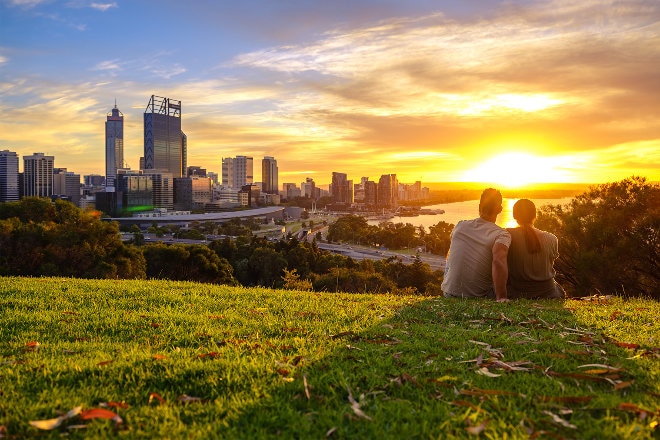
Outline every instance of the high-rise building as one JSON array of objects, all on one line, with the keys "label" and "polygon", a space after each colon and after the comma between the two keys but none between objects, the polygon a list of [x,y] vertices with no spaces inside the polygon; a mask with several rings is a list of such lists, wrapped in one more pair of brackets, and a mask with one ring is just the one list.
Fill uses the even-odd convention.
[{"label": "high-rise building", "polygon": [[251,185],[254,183],[253,172],[253,158],[245,156],[237,156],[234,158],[222,158],[222,184],[223,186],[235,189],[239,189],[246,185]]},{"label": "high-rise building", "polygon": [[0,153],[0,202],[7,202],[18,201],[20,198],[19,181],[19,159],[17,153],[7,150],[2,150]]},{"label": "high-rise building", "polygon": [[319,198],[320,196],[318,189],[315,184],[315,181],[311,178],[307,177],[305,182],[301,182],[301,196],[308,198],[311,198],[315,200]]},{"label": "high-rise building", "polygon": [[187,138],[181,129],[181,101],[152,95],[144,114],[144,170],[157,170],[170,173],[175,178],[184,177],[187,164]]},{"label": "high-rise building", "polygon": [[174,206],[174,182],[172,173],[162,171],[153,169],[144,169],[144,175],[151,177],[153,194],[153,204],[154,208],[164,208],[168,210],[172,210]]},{"label": "high-rise building", "polygon": [[107,118],[105,126],[106,144],[105,149],[106,173],[106,192],[115,192],[116,183],[117,169],[124,168],[124,150],[123,131],[124,115],[118,110],[116,102],[114,108],[107,114]]},{"label": "high-rise building", "polygon": [[81,195],[81,188],[80,175],[70,171],[67,171],[67,168],[54,168],[53,173],[53,194],[68,199],[77,206],[79,206]]},{"label": "high-rise building", "polygon": [[31,156],[24,156],[23,189],[23,195],[28,197],[32,196],[43,197],[51,197],[53,194],[53,180],[54,156],[45,156],[44,153],[35,153]]},{"label": "high-rise building", "polygon": [[265,156],[262,161],[262,192],[269,194],[278,194],[278,171],[277,162],[274,158],[269,156]]},{"label": "high-rise building", "polygon": [[333,198],[336,203],[350,204],[353,203],[353,185],[352,180],[347,180],[347,174],[343,173],[333,172],[332,175],[332,189],[331,193]]},{"label": "high-rise building", "polygon": [[378,197],[378,206],[394,210],[398,207],[398,182],[396,174],[386,174],[381,176],[379,180],[377,193]]},{"label": "high-rise building", "polygon": [[187,169],[187,177],[191,177],[195,176],[200,177],[207,177],[206,172],[207,174],[207,170],[198,166],[188,166]]}]

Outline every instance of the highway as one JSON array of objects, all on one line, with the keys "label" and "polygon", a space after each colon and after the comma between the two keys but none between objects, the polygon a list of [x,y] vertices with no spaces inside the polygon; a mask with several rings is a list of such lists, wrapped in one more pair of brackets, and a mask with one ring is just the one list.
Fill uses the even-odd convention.
[{"label": "highway", "polygon": [[[415,255],[409,253],[405,253],[389,250],[380,250],[375,248],[364,246],[321,242],[317,242],[317,246],[321,249],[358,260],[368,259],[375,260],[383,260],[392,257],[397,257],[401,258],[404,264],[410,264],[414,261]],[[159,237],[156,234],[144,233],[145,244],[162,242],[166,244],[178,243],[185,244],[206,244],[213,240],[202,240],[182,239],[174,238],[170,235]],[[446,262],[445,257],[427,253],[418,253],[421,260],[425,263],[429,264],[432,270],[444,270]],[[134,234],[128,233],[124,233],[121,238],[125,241],[131,240]]]}]

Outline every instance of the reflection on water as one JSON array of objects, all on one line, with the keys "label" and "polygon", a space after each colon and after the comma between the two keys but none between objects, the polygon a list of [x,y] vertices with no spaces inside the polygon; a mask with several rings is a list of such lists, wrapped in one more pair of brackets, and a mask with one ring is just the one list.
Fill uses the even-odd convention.
[{"label": "reflection on water", "polygon": [[[394,217],[388,221],[395,223],[410,223],[416,226],[425,226],[427,233],[431,226],[435,225],[441,221],[455,225],[459,220],[470,219],[478,217],[478,210],[479,200],[472,200],[470,201],[460,202],[427,206],[424,208],[433,209],[442,209],[446,213],[435,215],[421,215],[414,217]],[[509,199],[505,198],[503,201],[503,211],[497,218],[497,224],[503,227],[516,227],[517,223],[513,218],[512,212],[513,206],[518,199]],[[571,198],[562,198],[558,199],[532,199],[537,209],[544,205],[550,205],[565,204],[570,202]],[[367,222],[372,225],[377,225],[383,220],[371,220]]]}]

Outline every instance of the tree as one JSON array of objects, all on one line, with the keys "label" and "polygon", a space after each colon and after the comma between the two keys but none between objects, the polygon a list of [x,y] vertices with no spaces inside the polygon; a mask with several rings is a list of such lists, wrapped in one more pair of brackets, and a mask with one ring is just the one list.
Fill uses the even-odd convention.
[{"label": "tree", "polygon": [[569,292],[576,296],[588,295],[596,292],[620,294],[626,296],[650,296],[660,298],[660,212],[660,185],[648,183],[644,177],[633,177],[617,182],[591,187],[589,191],[575,197],[568,206],[560,205],[544,207],[535,223],[538,228],[548,230],[558,236],[560,257],[555,264],[558,280]]}]

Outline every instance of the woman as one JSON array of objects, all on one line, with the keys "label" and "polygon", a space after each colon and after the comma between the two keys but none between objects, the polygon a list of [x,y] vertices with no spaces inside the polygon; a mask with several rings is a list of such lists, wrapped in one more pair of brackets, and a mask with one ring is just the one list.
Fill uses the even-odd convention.
[{"label": "woman", "polygon": [[533,202],[527,199],[520,199],[513,205],[513,215],[520,227],[515,228],[508,228],[512,240],[507,257],[508,269],[508,278],[507,287],[508,297],[512,299],[519,298],[535,299],[540,298],[565,298],[565,293],[563,289],[554,279],[556,273],[553,264],[558,256],[558,240],[556,236],[548,232],[537,229],[533,226],[536,215],[536,208]]}]

